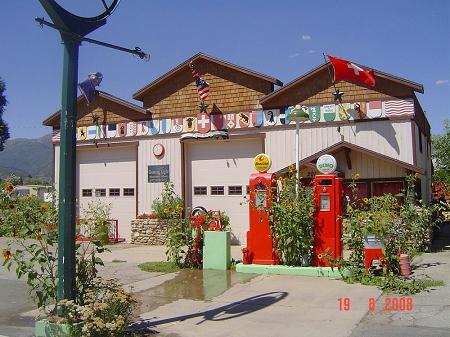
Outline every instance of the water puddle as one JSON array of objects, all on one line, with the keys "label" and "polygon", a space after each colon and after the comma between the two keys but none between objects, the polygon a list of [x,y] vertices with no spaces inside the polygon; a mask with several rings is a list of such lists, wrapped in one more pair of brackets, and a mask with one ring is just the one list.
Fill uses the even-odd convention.
[{"label": "water puddle", "polygon": [[140,312],[142,313],[151,311],[163,305],[171,303],[180,299],[187,299],[203,301],[207,301],[223,293],[238,283],[244,283],[248,282],[257,275],[255,274],[244,274],[229,270],[225,271],[219,270],[197,270],[185,269],[180,271],[176,277],[161,284],[153,288],[143,291],[135,293],[135,294],[141,302]]}]

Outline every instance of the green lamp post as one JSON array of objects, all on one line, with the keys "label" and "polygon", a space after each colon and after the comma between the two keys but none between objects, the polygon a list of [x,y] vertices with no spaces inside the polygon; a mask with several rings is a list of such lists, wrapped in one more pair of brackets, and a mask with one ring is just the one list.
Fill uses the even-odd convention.
[{"label": "green lamp post", "polygon": [[62,85],[62,97],[60,115],[60,160],[59,189],[58,266],[58,284],[57,299],[74,299],[76,262],[75,245],[75,215],[76,193],[76,138],[77,104],[78,62],[79,46],[82,41],[93,43],[131,53],[148,60],[149,56],[143,52],[137,47],[133,50],[90,39],[84,36],[106,24],[106,19],[116,8],[120,0],[100,0],[101,11],[98,15],[90,17],[82,17],[67,11],[54,0],[39,0],[41,4],[54,23],[47,22],[42,18],[35,18],[38,23],[57,29],[60,33],[64,47],[64,55]]},{"label": "green lamp post", "polygon": [[300,182],[300,170],[299,163],[300,159],[299,136],[299,123],[304,121],[309,120],[309,115],[307,111],[308,107],[297,105],[295,106],[289,107],[290,111],[288,115],[289,121],[294,121],[296,124],[295,150],[296,166],[297,183],[296,188],[296,193],[298,197],[298,185]]}]

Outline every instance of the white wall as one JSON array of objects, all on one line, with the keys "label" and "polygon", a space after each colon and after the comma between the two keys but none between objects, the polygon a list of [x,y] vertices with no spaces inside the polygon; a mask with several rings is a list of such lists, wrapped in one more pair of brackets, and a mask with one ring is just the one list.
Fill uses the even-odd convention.
[{"label": "white wall", "polygon": [[[182,174],[181,170],[182,166],[181,149],[181,145],[178,134],[174,136],[168,135],[164,138],[160,137],[144,138],[139,141],[138,154],[138,213],[150,213],[151,206],[154,200],[159,197],[162,191],[164,183],[148,183],[148,165],[160,165],[169,164],[170,181],[174,183],[175,190],[178,195],[181,196],[181,178]],[[161,158],[156,158],[153,154],[153,146],[158,143],[162,143],[165,149],[165,155]]]}]

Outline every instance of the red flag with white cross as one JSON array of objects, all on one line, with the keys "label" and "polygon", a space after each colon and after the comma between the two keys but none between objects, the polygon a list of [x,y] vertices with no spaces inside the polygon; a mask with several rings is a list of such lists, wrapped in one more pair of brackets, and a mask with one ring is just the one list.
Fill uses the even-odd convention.
[{"label": "red flag with white cross", "polygon": [[376,82],[373,70],[363,68],[349,61],[341,59],[327,55],[329,59],[333,66],[334,72],[334,81],[336,82],[342,80],[364,84],[369,86],[374,87]]},{"label": "red flag with white cross", "polygon": [[210,130],[211,125],[210,124],[210,117],[205,113],[198,113],[197,116],[197,128],[198,132],[203,134],[209,132]]}]

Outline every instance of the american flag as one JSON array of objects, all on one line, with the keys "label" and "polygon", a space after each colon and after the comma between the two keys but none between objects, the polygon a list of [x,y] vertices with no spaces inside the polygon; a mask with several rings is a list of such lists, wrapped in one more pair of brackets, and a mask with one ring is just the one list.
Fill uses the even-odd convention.
[{"label": "american flag", "polygon": [[414,101],[411,99],[406,99],[402,100],[390,100],[382,102],[384,113],[387,118],[398,118],[409,117],[414,116]]},{"label": "american flag", "polygon": [[201,78],[198,72],[194,68],[192,63],[189,64],[189,65],[191,69],[194,80],[197,87],[197,90],[201,100],[203,101],[207,99],[209,92],[209,86],[208,82],[207,82]]},{"label": "american flag", "polygon": [[58,129],[54,129],[52,135],[52,143],[59,143],[60,141],[60,130]]}]

